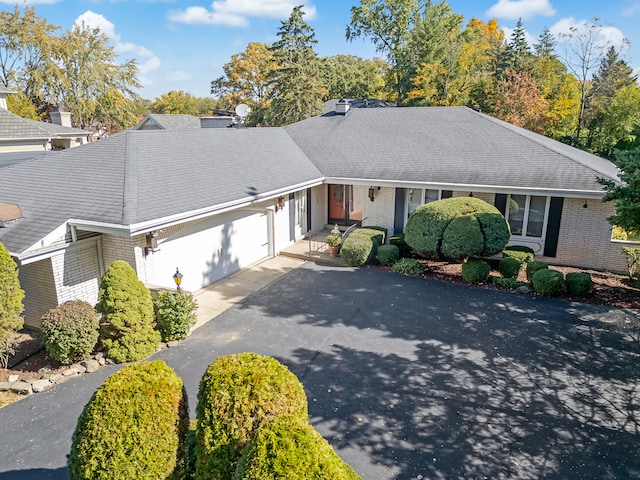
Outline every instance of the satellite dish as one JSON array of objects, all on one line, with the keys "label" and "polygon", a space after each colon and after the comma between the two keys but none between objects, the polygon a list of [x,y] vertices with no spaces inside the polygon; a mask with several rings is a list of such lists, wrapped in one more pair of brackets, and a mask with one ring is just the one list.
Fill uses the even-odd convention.
[{"label": "satellite dish", "polygon": [[244,118],[248,116],[248,115],[251,111],[251,108],[247,105],[242,103],[238,105],[237,105],[235,109],[235,112],[240,118]]}]

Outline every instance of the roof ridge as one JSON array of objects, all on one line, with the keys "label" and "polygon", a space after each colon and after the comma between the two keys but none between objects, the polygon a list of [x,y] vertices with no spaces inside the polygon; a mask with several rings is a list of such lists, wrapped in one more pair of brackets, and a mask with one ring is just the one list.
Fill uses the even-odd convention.
[{"label": "roof ridge", "polygon": [[466,106],[462,106],[472,113],[483,117],[495,124],[512,132],[520,136],[560,155],[571,162],[577,163],[599,175],[603,175],[615,181],[619,181],[618,176],[612,177],[611,173],[575,158],[573,158],[559,148],[555,148],[547,143],[549,141],[556,142],[565,147],[573,148],[585,154],[590,155],[597,159],[604,161],[609,162],[607,159],[578,148],[563,143],[550,137],[545,136],[522,127],[519,127],[506,121],[497,118]]},{"label": "roof ridge", "polygon": [[125,160],[123,169],[124,181],[122,204],[122,221],[125,225],[137,222],[138,204],[138,172],[137,163],[135,160],[136,157],[133,153],[137,151],[137,136],[131,134],[134,132],[127,132],[124,144],[124,156]]}]

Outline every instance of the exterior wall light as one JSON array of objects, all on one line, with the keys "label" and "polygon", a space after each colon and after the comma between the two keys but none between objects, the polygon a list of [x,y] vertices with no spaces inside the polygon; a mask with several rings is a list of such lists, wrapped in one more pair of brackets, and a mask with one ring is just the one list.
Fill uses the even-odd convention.
[{"label": "exterior wall light", "polygon": [[375,198],[375,189],[372,185],[370,188],[369,186],[368,195],[369,199],[373,202]]},{"label": "exterior wall light", "polygon": [[145,240],[146,238],[146,245],[144,249],[144,255],[147,256],[151,253],[153,253],[160,250],[157,247],[157,241],[158,233],[156,230],[146,234]]},{"label": "exterior wall light", "polygon": [[279,196],[276,201],[276,212],[283,209],[285,204],[285,197],[283,196]]},{"label": "exterior wall light", "polygon": [[176,285],[178,291],[182,290],[181,289],[181,283],[183,276],[183,274],[179,272],[179,270],[177,266],[176,271],[173,276],[174,281]]}]

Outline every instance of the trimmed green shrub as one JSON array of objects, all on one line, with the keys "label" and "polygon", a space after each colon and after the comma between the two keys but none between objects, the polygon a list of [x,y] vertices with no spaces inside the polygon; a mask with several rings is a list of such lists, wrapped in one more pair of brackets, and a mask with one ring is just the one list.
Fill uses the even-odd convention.
[{"label": "trimmed green shrub", "polygon": [[387,266],[391,266],[400,259],[400,255],[399,250],[397,246],[393,245],[380,245],[377,250],[377,255],[376,257],[380,264]]},{"label": "trimmed green shrub", "polygon": [[71,480],[184,479],[187,453],[188,410],[186,392],[181,379],[161,360],[128,365],[112,375],[102,384],[85,407],[79,418],[72,439],[71,451],[68,457],[69,476]]},{"label": "trimmed green shrub", "polygon": [[565,282],[567,291],[571,296],[577,296],[582,297],[586,296],[590,292],[592,284],[592,280],[590,274],[583,272],[571,272],[566,274]]},{"label": "trimmed green shrub", "polygon": [[398,261],[392,266],[392,271],[403,274],[408,275],[417,276],[423,274],[425,269],[425,265],[419,261],[415,259],[407,258],[403,258]]},{"label": "trimmed green shrub", "polygon": [[302,385],[294,374],[285,366],[273,358],[252,353],[243,353],[222,357],[210,364],[200,383],[197,408],[196,479],[219,480],[231,478],[241,454],[248,441],[252,439],[256,431],[266,420],[283,415],[291,415],[304,423],[308,423],[307,399]]},{"label": "trimmed green shrub", "polygon": [[518,281],[514,278],[496,277],[492,277],[493,283],[501,287],[506,289],[513,290],[517,289],[518,287],[528,285],[528,283],[524,282]]},{"label": "trimmed green shrub", "polygon": [[545,268],[538,270],[533,274],[532,281],[533,289],[538,295],[545,296],[551,296],[558,295],[562,290],[564,286],[564,277],[562,273],[556,270]]},{"label": "trimmed green shrub", "polygon": [[384,241],[384,232],[379,229],[376,229],[367,227],[353,230],[343,243],[341,250],[341,257],[344,263],[349,266],[356,267],[362,266],[368,263],[375,257],[378,247],[382,245]]},{"label": "trimmed green shrub", "polygon": [[174,291],[164,291],[160,292],[154,302],[158,327],[163,341],[181,340],[187,337],[191,328],[195,323],[197,319],[197,303],[192,294],[183,290],[178,290]]},{"label": "trimmed green shrub", "polygon": [[[437,258],[452,253],[457,256],[449,258],[461,259],[460,249],[453,246],[445,247],[445,243],[443,238],[445,231],[451,222],[464,216],[475,214],[483,239],[481,249],[473,254],[484,255],[491,255],[500,251],[506,246],[509,238],[509,228],[503,216],[496,208],[481,200],[473,197],[455,197],[432,202],[419,207],[410,215],[405,232],[405,242],[420,255],[429,258]],[[470,223],[462,223],[456,228],[463,230],[474,228]],[[477,248],[475,241],[466,243],[473,245],[474,252]],[[486,228],[487,234],[482,230]],[[466,249],[461,252],[466,254]],[[464,242],[463,239],[456,242]]]},{"label": "trimmed green shrub", "polygon": [[489,277],[491,270],[490,264],[482,260],[472,259],[462,264],[462,277],[464,281],[468,283],[479,284],[485,282]]},{"label": "trimmed green shrub", "polygon": [[538,270],[543,269],[548,269],[548,264],[538,261],[531,261],[526,264],[526,276],[529,282],[532,282],[532,278],[533,276]]},{"label": "trimmed green shrub", "polygon": [[292,416],[281,416],[268,421],[258,429],[255,436],[247,445],[243,452],[232,480],[253,480],[262,479],[297,480],[301,478],[314,479],[347,480],[356,480],[362,478],[337,455],[329,443],[311,426]]},{"label": "trimmed green shrub", "polygon": [[24,308],[23,305],[24,292],[20,287],[17,265],[3,244],[0,242],[0,366],[6,367],[9,357],[13,352],[14,339],[16,332],[23,327],[23,320],[21,314]]},{"label": "trimmed green shrub", "polygon": [[461,261],[469,257],[482,254],[484,246],[484,237],[477,216],[473,214],[469,214],[453,219],[449,224],[443,233],[442,239],[441,252],[444,257],[457,261]]},{"label": "trimmed green shrub", "polygon": [[63,364],[69,364],[88,357],[92,352],[98,340],[99,332],[99,324],[97,312],[89,303],[79,300],[72,300],[50,310],[42,317],[41,332],[45,347],[52,358],[59,361]]},{"label": "trimmed green shrub", "polygon": [[520,260],[516,258],[512,257],[504,257],[499,263],[498,269],[501,275],[505,278],[510,278],[514,279],[518,277],[522,264]]},{"label": "trimmed green shrub", "polygon": [[516,258],[523,263],[527,263],[533,261],[534,257],[534,251],[530,247],[518,245],[512,245],[504,248],[502,252],[504,257]]},{"label": "trimmed green shrub", "polygon": [[390,244],[398,247],[401,258],[408,256],[411,252],[411,248],[407,244],[404,238],[404,233],[399,233],[401,234],[396,234],[390,237],[389,240]]},{"label": "trimmed green shrub", "polygon": [[160,333],[154,329],[154,308],[150,292],[138,278],[132,267],[125,261],[119,260],[114,262],[106,271],[101,281],[96,309],[102,316],[102,320],[100,332],[100,341],[107,351],[107,355],[115,361],[119,363],[139,360],[155,352],[160,342]]},{"label": "trimmed green shrub", "polygon": [[478,212],[476,216],[481,226],[481,229],[484,236],[484,248],[482,254],[485,256],[490,256],[501,252],[505,247],[509,241],[511,234],[509,226],[502,214],[498,210],[498,213],[492,212]]}]

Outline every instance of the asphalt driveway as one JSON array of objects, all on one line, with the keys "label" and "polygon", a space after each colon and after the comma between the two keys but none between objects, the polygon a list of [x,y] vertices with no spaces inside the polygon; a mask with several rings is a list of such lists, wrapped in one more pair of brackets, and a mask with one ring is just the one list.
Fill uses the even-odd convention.
[{"label": "asphalt driveway", "polygon": [[[348,269],[305,264],[201,327],[180,346],[154,355],[167,361],[185,381],[193,415],[199,379],[210,362],[222,355],[245,351],[272,355],[287,365],[302,380],[308,397],[311,422],[334,446],[338,453],[366,479],[513,479],[640,478],[640,351],[638,342],[627,333],[637,314],[408,277],[371,269]],[[99,384],[118,367],[109,367],[0,409],[0,479],[68,478],[65,463],[77,417]]]}]

